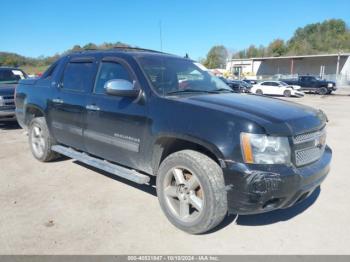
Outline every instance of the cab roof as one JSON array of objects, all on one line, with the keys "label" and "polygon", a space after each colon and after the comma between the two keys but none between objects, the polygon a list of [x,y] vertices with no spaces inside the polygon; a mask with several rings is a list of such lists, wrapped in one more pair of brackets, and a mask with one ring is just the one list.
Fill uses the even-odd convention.
[{"label": "cab roof", "polygon": [[84,50],[80,51],[74,51],[66,55],[89,55],[110,54],[120,54],[129,55],[135,57],[146,56],[144,55],[151,56],[162,56],[178,58],[182,58],[182,57],[175,55],[155,50],[141,48],[131,47],[115,47],[115,48],[103,50],[93,49]]}]

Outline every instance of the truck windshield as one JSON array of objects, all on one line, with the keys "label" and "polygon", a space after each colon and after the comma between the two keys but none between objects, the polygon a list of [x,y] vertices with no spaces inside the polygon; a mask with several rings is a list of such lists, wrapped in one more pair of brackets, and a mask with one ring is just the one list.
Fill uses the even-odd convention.
[{"label": "truck windshield", "polygon": [[282,82],[277,82],[282,86],[288,86],[288,84],[285,84],[287,83],[280,81]]},{"label": "truck windshield", "polygon": [[0,83],[18,83],[19,80],[26,78],[26,76],[21,70],[13,69],[0,69]]},{"label": "truck windshield", "polygon": [[154,90],[160,95],[165,96],[171,95],[212,93],[221,92],[232,92],[229,86],[225,84],[222,80],[210,74],[206,68],[200,64],[187,59],[173,57],[149,56],[143,56],[138,58],[141,66],[152,85]]}]

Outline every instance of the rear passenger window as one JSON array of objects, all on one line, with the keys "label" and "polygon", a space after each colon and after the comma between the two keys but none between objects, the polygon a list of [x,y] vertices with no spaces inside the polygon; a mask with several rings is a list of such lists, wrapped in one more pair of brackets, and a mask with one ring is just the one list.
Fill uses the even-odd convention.
[{"label": "rear passenger window", "polygon": [[104,94],[105,92],[104,86],[107,81],[114,79],[123,79],[132,82],[132,80],[128,72],[125,68],[124,66],[119,63],[115,62],[102,62],[97,76],[94,93],[99,94]]},{"label": "rear passenger window", "polygon": [[66,65],[66,67],[64,72],[63,81],[63,86],[62,88],[64,89],[81,92],[91,90],[92,85],[94,78],[94,63],[90,62],[71,62]]}]

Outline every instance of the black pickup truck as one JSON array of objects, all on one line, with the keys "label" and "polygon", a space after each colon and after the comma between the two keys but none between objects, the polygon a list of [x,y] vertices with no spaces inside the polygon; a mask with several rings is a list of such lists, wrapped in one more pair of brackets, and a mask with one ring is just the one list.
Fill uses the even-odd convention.
[{"label": "black pickup truck", "polygon": [[220,79],[230,87],[231,87],[232,91],[233,91],[236,93],[249,93],[252,86],[248,83],[240,80],[231,80],[224,77],[219,77]]},{"label": "black pickup truck", "polygon": [[326,116],[322,111],[285,101],[249,94],[234,94],[226,84],[212,75],[201,65],[188,59],[149,50],[125,48],[106,51],[87,51],[65,55],[56,62],[38,80],[22,80],[17,88],[16,97],[16,115],[21,126],[28,129],[30,147],[34,157],[41,161],[51,161],[61,154],[141,184],[150,184],[150,176],[156,176],[157,195],[162,209],[169,220],[180,229],[194,234],[206,232],[219,224],[227,214],[254,214],[289,207],[304,200],[322,183],[329,171],[332,152],[326,144]]},{"label": "black pickup truck", "polygon": [[329,81],[313,76],[300,76],[296,79],[281,79],[280,81],[287,83],[289,85],[297,85],[301,87],[300,91],[303,91],[316,93],[322,95],[330,94],[337,89],[336,87],[336,83],[331,81]]},{"label": "black pickup truck", "polygon": [[15,89],[17,85],[19,80],[22,79],[27,78],[27,75],[21,70],[17,68],[7,67],[0,67],[0,121],[4,121],[15,120],[15,108],[14,97]]}]

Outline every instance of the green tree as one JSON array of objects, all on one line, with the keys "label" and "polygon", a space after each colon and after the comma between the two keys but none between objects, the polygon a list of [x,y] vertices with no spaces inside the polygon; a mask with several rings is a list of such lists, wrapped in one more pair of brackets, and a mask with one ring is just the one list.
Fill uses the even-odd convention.
[{"label": "green tree", "polygon": [[255,45],[251,45],[246,49],[241,50],[233,54],[232,58],[245,58],[258,56],[259,57],[269,56],[296,55],[316,54],[329,53],[346,52],[350,51],[350,31],[345,22],[340,19],[329,19],[331,20],[326,20],[320,23],[309,24],[296,30],[291,38],[286,42],[281,39],[276,39],[270,43],[267,47],[261,46],[257,49]]},{"label": "green tree", "polygon": [[305,27],[297,29],[292,37],[288,42],[288,54],[314,54],[332,52],[345,51],[349,51],[350,49],[349,41],[350,37],[350,32],[346,25],[344,21],[340,19],[330,19],[332,20],[327,20],[321,23],[317,23],[306,25]]},{"label": "green tree", "polygon": [[84,49],[79,45],[74,45],[72,49],[70,50],[75,51],[80,51]]},{"label": "green tree", "polygon": [[98,49],[97,45],[93,43],[89,43],[85,45],[84,44],[83,49],[87,50],[90,49]]},{"label": "green tree", "polygon": [[257,57],[259,56],[259,52],[258,48],[254,45],[250,45],[246,51],[246,57],[252,58],[253,57]]},{"label": "green tree", "polygon": [[287,48],[284,41],[281,39],[276,39],[272,41],[267,48],[267,54],[270,56],[281,56],[286,54],[287,50]]},{"label": "green tree", "polygon": [[224,46],[220,45],[216,45],[218,46],[213,46],[209,51],[206,58],[204,65],[208,68],[212,69],[213,68],[219,68],[223,67],[226,63],[226,58],[227,60],[228,54],[227,50]]}]

